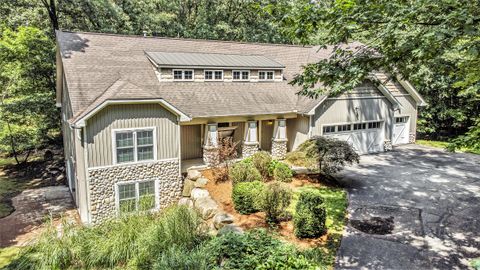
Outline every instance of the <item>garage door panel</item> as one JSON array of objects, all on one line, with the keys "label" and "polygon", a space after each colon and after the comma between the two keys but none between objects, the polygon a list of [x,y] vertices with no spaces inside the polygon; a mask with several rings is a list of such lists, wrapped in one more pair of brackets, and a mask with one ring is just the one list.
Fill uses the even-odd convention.
[{"label": "garage door panel", "polygon": [[374,153],[383,151],[384,133],[382,123],[381,128],[379,128],[356,130],[341,132],[323,135],[326,137],[333,138],[340,140],[347,141],[353,148],[357,153],[362,154]]}]

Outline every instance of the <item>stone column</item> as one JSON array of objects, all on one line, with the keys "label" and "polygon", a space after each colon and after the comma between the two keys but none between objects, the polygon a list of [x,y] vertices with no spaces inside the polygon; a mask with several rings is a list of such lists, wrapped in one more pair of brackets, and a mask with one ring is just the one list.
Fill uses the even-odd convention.
[{"label": "stone column", "polygon": [[271,153],[274,158],[280,159],[284,159],[286,155],[287,151],[287,144],[288,140],[286,139],[272,139],[272,142]]},{"label": "stone column", "polygon": [[393,150],[393,146],[391,140],[385,140],[384,143],[384,151],[389,152],[387,151],[391,151]]},{"label": "stone column", "polygon": [[258,152],[259,146],[259,142],[243,142],[242,149],[242,157],[245,158],[250,156]]},{"label": "stone column", "polygon": [[414,133],[410,133],[409,136],[409,143],[413,143],[411,144],[415,143],[416,139],[416,134]]},{"label": "stone column", "polygon": [[203,148],[203,161],[207,166],[211,166],[217,163],[218,163],[218,153],[219,149],[217,146],[209,145],[205,145]]}]

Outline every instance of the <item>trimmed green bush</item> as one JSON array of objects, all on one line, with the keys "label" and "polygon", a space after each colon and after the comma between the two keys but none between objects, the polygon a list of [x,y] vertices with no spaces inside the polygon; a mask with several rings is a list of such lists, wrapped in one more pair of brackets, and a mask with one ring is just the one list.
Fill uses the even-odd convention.
[{"label": "trimmed green bush", "polygon": [[296,206],[296,212],[294,216],[294,220],[295,234],[298,238],[315,238],[323,235],[326,231],[325,220],[326,222],[326,210],[323,204],[323,199],[320,193],[316,190],[307,190],[309,191],[304,191],[300,194],[299,199]]},{"label": "trimmed green bush", "polygon": [[293,173],[289,166],[281,162],[278,162],[274,168],[273,171],[273,176],[274,180],[282,182],[290,182],[292,181]]},{"label": "trimmed green bush", "polygon": [[246,182],[261,181],[262,179],[260,172],[258,171],[252,163],[248,162],[237,162],[230,170],[229,175],[235,185],[236,184],[242,182]]},{"label": "trimmed green bush", "polygon": [[284,184],[279,182],[274,182],[267,185],[263,192],[261,205],[263,210],[266,214],[266,219],[268,223],[278,224],[282,216],[286,216],[286,210],[290,204],[292,197],[292,193],[291,189]]},{"label": "trimmed green bush", "polygon": [[255,181],[251,182],[240,182],[234,185],[232,192],[232,202],[233,200],[235,210],[242,214],[249,214],[257,212],[261,210],[260,203],[260,197],[264,189],[264,184],[260,181]]},{"label": "trimmed green bush", "polygon": [[269,166],[272,161],[272,157],[271,156],[268,152],[264,151],[259,151],[252,155],[251,158],[253,164],[257,169],[260,173],[264,179],[264,180],[269,177]]}]

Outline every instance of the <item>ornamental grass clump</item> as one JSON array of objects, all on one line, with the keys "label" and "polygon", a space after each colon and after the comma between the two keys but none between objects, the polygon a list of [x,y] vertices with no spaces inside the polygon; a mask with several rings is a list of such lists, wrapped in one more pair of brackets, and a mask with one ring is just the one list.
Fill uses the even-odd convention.
[{"label": "ornamental grass clump", "polygon": [[326,232],[326,210],[323,204],[323,199],[319,191],[315,190],[308,190],[302,192],[297,203],[296,208],[296,212],[294,216],[294,232],[297,238],[314,238],[319,237]]},{"label": "ornamental grass clump", "polygon": [[235,184],[242,182],[246,182],[261,181],[262,177],[260,173],[256,168],[251,162],[242,161],[235,164],[230,170],[229,175],[234,185]]},{"label": "ornamental grass clump", "polygon": [[254,154],[250,157],[254,166],[260,173],[264,180],[268,178],[270,176],[269,173],[269,167],[272,161],[272,157],[271,156],[268,152],[264,151],[259,151]]},{"label": "ornamental grass clump", "polygon": [[261,198],[261,203],[262,209],[266,215],[266,221],[270,224],[277,224],[284,218],[288,215],[286,210],[290,204],[292,197],[292,192],[290,188],[284,184],[279,182],[272,182],[267,185],[263,191]]}]

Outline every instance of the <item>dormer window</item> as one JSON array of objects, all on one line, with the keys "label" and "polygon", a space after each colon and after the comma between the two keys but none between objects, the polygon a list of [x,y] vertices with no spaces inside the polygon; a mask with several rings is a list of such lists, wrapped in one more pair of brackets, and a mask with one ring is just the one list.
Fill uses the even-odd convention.
[{"label": "dormer window", "polygon": [[249,80],[250,71],[246,70],[234,70],[232,73],[233,80],[241,80],[246,81],[244,80]]},{"label": "dormer window", "polygon": [[262,81],[270,80],[274,80],[274,71],[259,71],[259,80],[264,80]]},{"label": "dormer window", "polygon": [[204,79],[207,80],[216,80],[218,81],[223,80],[223,70],[205,70],[204,73]]},{"label": "dormer window", "polygon": [[173,79],[176,80],[181,80],[192,81],[193,79],[193,74],[194,74],[193,70],[188,70],[174,69],[173,72]]}]

